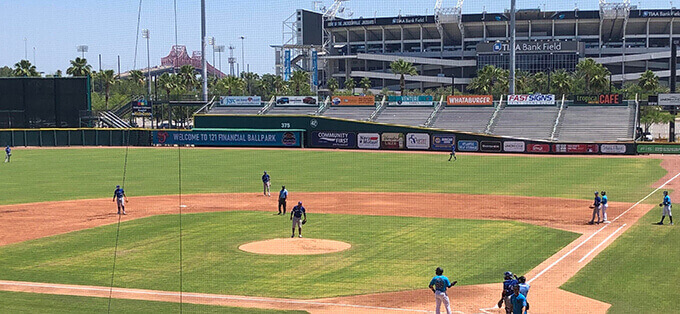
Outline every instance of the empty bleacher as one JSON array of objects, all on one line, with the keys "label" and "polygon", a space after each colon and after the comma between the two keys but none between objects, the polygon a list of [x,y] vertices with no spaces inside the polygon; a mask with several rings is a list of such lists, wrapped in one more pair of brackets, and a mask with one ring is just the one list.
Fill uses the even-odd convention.
[{"label": "empty bleacher", "polygon": [[485,129],[495,109],[494,107],[464,107],[446,106],[436,117],[432,126],[436,128],[469,132],[480,133],[484,133]]},{"label": "empty bleacher", "polygon": [[546,140],[550,138],[558,112],[559,108],[555,106],[544,106],[516,107],[508,106],[499,111],[491,130],[494,135],[509,136],[522,138]]},{"label": "empty bleacher", "polygon": [[632,139],[635,126],[635,106],[571,106],[563,110],[561,120],[559,124],[555,138],[560,141],[588,142],[595,141],[607,141],[628,140]]},{"label": "empty bleacher", "polygon": [[251,114],[256,115],[264,107],[256,106],[214,106],[209,110],[208,114]]},{"label": "empty bleacher", "polygon": [[280,114],[303,115],[312,115],[318,110],[318,106],[274,106],[266,113],[272,115]]},{"label": "empty bleacher", "polygon": [[323,116],[355,120],[367,120],[371,115],[376,108],[373,106],[332,106],[323,113]]},{"label": "empty bleacher", "polygon": [[375,121],[377,122],[384,123],[399,124],[413,126],[422,126],[427,120],[434,109],[432,106],[418,107],[410,107],[387,106],[378,116]]}]

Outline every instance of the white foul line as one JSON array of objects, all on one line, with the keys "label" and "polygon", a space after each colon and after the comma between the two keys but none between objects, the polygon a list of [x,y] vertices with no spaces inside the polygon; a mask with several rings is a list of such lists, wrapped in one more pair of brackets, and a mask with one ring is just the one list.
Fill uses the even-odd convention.
[{"label": "white foul line", "polygon": [[581,258],[578,262],[579,263],[580,263],[584,260],[591,254],[594,252],[601,246],[606,242],[619,231],[627,225],[625,224],[624,224],[617,229],[594,248]]}]

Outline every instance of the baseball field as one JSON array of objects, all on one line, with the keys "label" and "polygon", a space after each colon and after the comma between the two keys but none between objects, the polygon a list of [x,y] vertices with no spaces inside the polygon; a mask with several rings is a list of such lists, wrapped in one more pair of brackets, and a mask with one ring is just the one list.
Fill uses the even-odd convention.
[{"label": "baseball field", "polygon": [[[534,313],[673,312],[672,298],[679,293],[675,282],[680,256],[672,246],[680,235],[673,226],[652,226],[651,222],[659,219],[659,211],[651,207],[661,199],[659,187],[673,190],[680,164],[675,158],[607,158],[462,154],[456,162],[447,162],[447,154],[316,150],[148,148],[16,149],[11,163],[2,164],[0,219],[0,291],[0,307],[11,312],[92,312],[108,310],[111,295],[111,312],[163,312],[179,310],[179,290],[185,312],[271,313],[288,310],[316,312],[424,312],[434,310],[433,296],[426,287],[437,266],[444,267],[446,276],[460,283],[449,292],[454,310],[463,313],[494,313],[504,271],[526,275],[533,287],[529,299]],[[300,200],[306,206],[309,221],[303,228],[304,239],[290,239],[291,223],[288,216],[276,215],[277,196],[282,184],[289,190],[288,210]],[[587,225],[594,190],[606,190],[610,200],[610,225]],[[117,184],[123,185],[129,200],[126,216],[118,216],[111,198]],[[272,255],[242,251],[244,244],[281,238],[282,247],[269,246]],[[348,245],[342,251],[320,254],[314,251],[314,239],[333,240]],[[272,176],[272,197],[263,196],[260,177],[265,170]],[[302,252],[286,251],[289,243]]]}]

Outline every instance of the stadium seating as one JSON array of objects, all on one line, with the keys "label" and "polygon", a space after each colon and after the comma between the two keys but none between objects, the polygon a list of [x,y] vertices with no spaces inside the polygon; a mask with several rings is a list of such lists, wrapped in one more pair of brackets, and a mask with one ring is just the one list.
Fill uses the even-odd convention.
[{"label": "stadium seating", "polygon": [[215,106],[209,110],[208,114],[257,114],[264,107],[254,106]]},{"label": "stadium seating", "polygon": [[629,106],[570,106],[563,111],[561,120],[558,126],[555,138],[560,141],[572,141],[576,142],[589,141],[604,141],[631,140],[633,136],[633,132],[635,128],[635,105]]},{"label": "stadium seating", "polygon": [[509,106],[500,110],[491,129],[491,133],[495,135],[508,136],[531,139],[549,140],[550,138],[559,109],[555,106],[542,106],[520,107],[513,107]]},{"label": "stadium seating", "polygon": [[450,106],[442,109],[438,116],[436,117],[432,126],[436,128],[469,132],[480,133],[484,133],[485,129],[495,109],[492,107],[456,107]]},{"label": "stadium seating", "polygon": [[265,114],[272,115],[281,114],[304,115],[313,115],[319,107],[315,106],[274,106]]},{"label": "stadium seating", "polygon": [[337,118],[349,119],[354,120],[367,120],[371,115],[376,108],[373,106],[332,106],[323,113],[324,117],[325,116]]},{"label": "stadium seating", "polygon": [[420,126],[424,124],[434,109],[432,106],[418,107],[409,107],[387,106],[378,116],[375,121],[377,122],[384,123],[398,124],[414,126]]}]

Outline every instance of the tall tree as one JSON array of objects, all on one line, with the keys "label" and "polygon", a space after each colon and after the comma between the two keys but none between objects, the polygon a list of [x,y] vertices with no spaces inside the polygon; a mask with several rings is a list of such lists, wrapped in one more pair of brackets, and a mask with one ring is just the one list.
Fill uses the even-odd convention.
[{"label": "tall tree", "polygon": [[538,72],[530,76],[529,84],[529,88],[533,93],[537,93],[548,94],[550,91],[548,75],[552,75],[552,73],[548,74],[544,72]]},{"label": "tall tree", "polygon": [[113,70],[104,70],[97,73],[98,78],[103,85],[104,89],[105,97],[105,106],[106,110],[108,110],[108,106],[110,94],[110,90],[111,86],[115,84],[118,79],[118,77]]},{"label": "tall tree", "polygon": [[88,64],[86,59],[84,58],[76,57],[76,59],[70,61],[71,66],[67,69],[67,74],[75,77],[80,76],[89,76],[92,74],[92,70],[91,65]]},{"label": "tall tree", "polygon": [[309,90],[309,74],[306,72],[297,70],[292,73],[290,79],[289,84],[291,88],[295,93],[295,95],[300,95],[301,90]]},{"label": "tall tree", "polygon": [[171,92],[177,89],[179,85],[178,84],[178,80],[175,75],[168,73],[163,73],[158,77],[157,81],[158,87],[166,92],[167,100],[168,98],[169,101]]},{"label": "tall tree", "polygon": [[344,82],[344,86],[345,90],[349,91],[352,95],[354,94],[354,90],[356,86],[356,84],[353,78],[349,77],[347,78],[346,78]]},{"label": "tall tree", "polygon": [[390,65],[391,72],[395,74],[400,75],[400,89],[401,95],[404,95],[405,85],[405,75],[418,75],[417,71],[413,64],[402,59],[397,59],[399,60],[393,61]]},{"label": "tall tree", "polygon": [[502,94],[506,94],[508,90],[509,86],[508,71],[501,68],[498,68],[492,65],[487,65],[477,71],[477,76],[473,78],[467,88],[476,94],[483,95],[493,95],[498,98]]},{"label": "tall tree", "polygon": [[528,94],[532,92],[532,90],[530,84],[531,74],[525,71],[520,70],[516,72],[516,90],[517,94]]},{"label": "tall tree", "polygon": [[638,81],[638,85],[641,87],[644,92],[648,93],[657,90],[659,87],[659,79],[653,71],[649,70],[646,70],[640,77]]},{"label": "tall tree", "polygon": [[260,79],[259,75],[257,73],[249,72],[244,72],[242,76],[246,84],[246,90],[250,96],[251,95],[256,94],[256,92],[255,88],[259,85],[260,85],[259,81]]},{"label": "tall tree", "polygon": [[562,69],[560,69],[553,72],[551,76],[551,91],[558,95],[558,96],[571,94],[574,88],[574,78],[572,74]]},{"label": "tall tree", "polygon": [[371,80],[369,78],[365,77],[364,78],[363,77],[359,83],[359,84],[362,89],[362,91],[364,95],[368,95],[369,93],[369,91],[372,86]]},{"label": "tall tree", "polygon": [[334,78],[330,78],[327,82],[327,84],[326,84],[328,91],[329,89],[330,96],[334,96],[332,95],[335,94],[335,92],[339,87],[338,81]]},{"label": "tall tree", "polygon": [[198,85],[198,81],[196,77],[195,68],[191,65],[183,65],[179,70],[178,76],[181,81],[187,92],[191,92]]},{"label": "tall tree", "polygon": [[219,92],[223,92],[227,94],[227,96],[232,96],[236,94],[243,95],[246,84],[244,80],[238,77],[232,76],[228,76],[219,80],[217,84],[217,88]]},{"label": "tall tree", "polygon": [[21,61],[15,64],[14,66],[13,75],[19,77],[32,77],[39,76],[39,73],[37,71],[35,66],[30,63],[30,61],[26,60],[21,60]]},{"label": "tall tree", "polygon": [[138,70],[131,70],[130,73],[129,79],[139,86],[144,86],[145,82],[145,77],[142,71]]},{"label": "tall tree", "polygon": [[587,94],[599,94],[605,92],[609,86],[609,78],[610,72],[603,65],[596,62],[592,58],[588,58],[579,62],[576,67],[576,76],[581,79],[584,85],[584,92]]},{"label": "tall tree", "polygon": [[0,68],[0,77],[9,77],[13,76],[13,69],[7,66],[4,66]]}]

